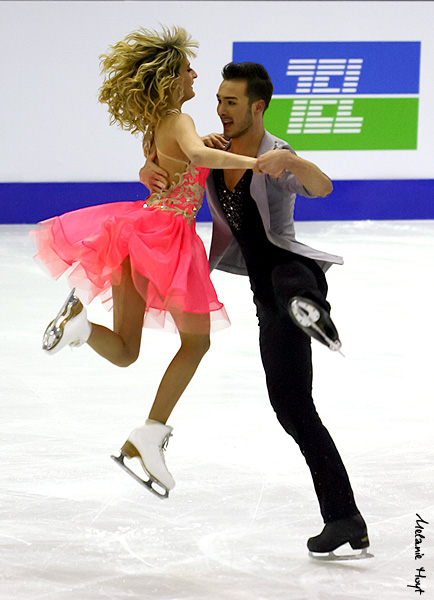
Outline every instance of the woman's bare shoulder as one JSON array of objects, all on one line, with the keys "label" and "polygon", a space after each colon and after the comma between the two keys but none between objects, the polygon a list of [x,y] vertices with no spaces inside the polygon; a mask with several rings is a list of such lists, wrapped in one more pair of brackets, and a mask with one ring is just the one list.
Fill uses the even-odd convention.
[{"label": "woman's bare shoulder", "polygon": [[179,135],[191,134],[196,131],[194,122],[191,116],[186,113],[181,113],[168,115],[158,126],[156,132],[156,139],[171,139],[178,138]]}]

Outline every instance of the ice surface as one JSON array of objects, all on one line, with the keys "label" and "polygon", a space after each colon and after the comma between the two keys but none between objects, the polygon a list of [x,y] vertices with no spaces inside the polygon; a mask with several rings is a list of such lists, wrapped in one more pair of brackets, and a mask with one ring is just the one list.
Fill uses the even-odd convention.
[{"label": "ice surface", "polygon": [[[145,420],[160,378],[178,345],[176,335],[145,330],[140,360],[128,369],[119,369],[100,359],[88,346],[46,358],[40,348],[42,332],[66,296],[67,284],[50,280],[32,261],[33,250],[27,238],[28,226],[0,226],[0,332],[1,380],[0,599],[5,600],[94,600],[98,599],[183,600],[395,600],[415,598],[415,570],[423,566],[428,577],[421,582],[425,599],[434,598],[433,419],[433,296],[434,222],[430,221],[298,223],[298,239],[345,257],[345,265],[328,271],[329,297],[347,358],[333,354],[318,344],[314,346],[314,395],[319,413],[332,434],[347,466],[359,506],[368,522],[373,559],[323,563],[308,557],[305,540],[321,530],[322,524],[309,473],[297,446],[280,428],[269,405],[258,350],[258,331],[247,278],[215,272],[214,284],[232,319],[232,327],[213,336],[211,348],[169,422],[175,428],[166,457],[177,484],[168,501],[156,498],[124,474],[109,457],[118,450],[131,429]],[[415,533],[416,513],[426,521],[421,559],[415,560]],[[88,309],[92,320],[110,325],[111,317],[96,300]],[[198,224],[199,233],[209,243],[210,224]]]}]

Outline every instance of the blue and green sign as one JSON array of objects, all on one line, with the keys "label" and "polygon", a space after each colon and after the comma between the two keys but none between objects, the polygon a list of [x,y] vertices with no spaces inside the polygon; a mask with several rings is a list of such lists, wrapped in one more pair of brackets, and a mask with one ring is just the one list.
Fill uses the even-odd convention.
[{"label": "blue and green sign", "polygon": [[417,149],[420,58],[420,42],[235,42],[233,48],[233,61],[238,62],[252,61],[263,64],[271,76],[274,86],[273,100],[265,114],[265,123],[268,130],[289,142],[299,150],[356,150]]}]

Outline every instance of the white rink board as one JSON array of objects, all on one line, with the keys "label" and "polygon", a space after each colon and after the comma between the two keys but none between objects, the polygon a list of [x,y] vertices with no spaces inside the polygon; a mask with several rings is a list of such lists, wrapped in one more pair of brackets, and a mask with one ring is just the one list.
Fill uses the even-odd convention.
[{"label": "white rink board", "polygon": [[0,52],[7,58],[2,66],[0,176],[1,182],[76,181],[136,181],[143,160],[140,141],[127,133],[109,126],[106,108],[97,103],[97,90],[100,84],[98,56],[129,32],[139,27],[158,28],[159,24],[184,26],[200,43],[199,54],[193,65],[199,75],[195,85],[197,97],[187,105],[201,134],[222,129],[216,114],[215,95],[219,85],[221,67],[232,59],[232,43],[236,41],[421,41],[422,46],[418,149],[395,151],[339,151],[303,152],[304,157],[315,162],[333,179],[432,179],[434,175],[434,114],[432,108],[434,93],[434,38],[432,34],[434,2],[362,2],[186,1],[77,1],[36,1],[0,2]]}]

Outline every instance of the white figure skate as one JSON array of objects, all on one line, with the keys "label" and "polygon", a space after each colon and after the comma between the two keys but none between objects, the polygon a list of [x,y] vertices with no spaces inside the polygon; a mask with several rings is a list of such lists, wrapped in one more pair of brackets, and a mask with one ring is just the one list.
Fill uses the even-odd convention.
[{"label": "white figure skate", "polygon": [[75,287],[68,296],[54,320],[49,324],[44,333],[42,343],[42,349],[49,354],[54,354],[61,350],[65,345],[76,346],[82,346],[88,339],[91,332],[91,325],[87,319],[87,315],[86,310],[77,296],[75,296]]},{"label": "white figure skate", "polygon": [[[164,453],[173,428],[154,420],[148,419],[144,425],[132,431],[122,448],[118,457],[112,455],[111,458],[117,462],[126,472],[142,485],[161,498],[167,498],[170,490],[174,488],[175,481],[165,465]],[[125,464],[124,459],[138,458],[145,472],[147,479],[143,479]]]}]

